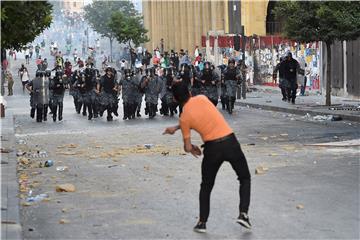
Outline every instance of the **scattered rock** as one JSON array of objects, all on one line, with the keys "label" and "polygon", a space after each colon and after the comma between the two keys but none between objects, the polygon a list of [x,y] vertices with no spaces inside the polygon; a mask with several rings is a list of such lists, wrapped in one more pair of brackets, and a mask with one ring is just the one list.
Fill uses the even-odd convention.
[{"label": "scattered rock", "polygon": [[280,136],[288,136],[288,134],[287,133],[284,133],[280,134]]},{"label": "scattered rock", "polygon": [[64,213],[68,211],[68,209],[67,208],[63,208],[61,211]]},{"label": "scattered rock", "polygon": [[249,143],[245,145],[251,146],[255,146],[257,144],[253,143]]},{"label": "scattered rock", "polygon": [[65,219],[62,219],[58,222],[61,224],[66,224],[70,223],[70,221]]},{"label": "scattered rock", "polygon": [[268,170],[268,168],[263,166],[257,166],[255,170],[255,174],[257,175],[261,175],[266,173]]},{"label": "scattered rock", "polygon": [[56,192],[75,192],[76,189],[74,185],[72,184],[59,184],[61,185],[57,185],[56,188]]},{"label": "scattered rock", "polygon": [[169,152],[167,151],[161,152],[162,156],[163,154],[164,156],[169,155]]},{"label": "scattered rock", "polygon": [[300,209],[304,209],[304,206],[301,204],[299,204],[295,207],[300,210]]},{"label": "scattered rock", "polygon": [[18,159],[19,163],[23,164],[24,165],[28,165],[30,162],[28,158],[24,157],[19,157]]}]

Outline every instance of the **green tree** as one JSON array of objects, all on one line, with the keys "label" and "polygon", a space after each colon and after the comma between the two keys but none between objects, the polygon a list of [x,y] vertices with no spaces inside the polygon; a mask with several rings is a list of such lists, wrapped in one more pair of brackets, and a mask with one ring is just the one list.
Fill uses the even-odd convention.
[{"label": "green tree", "polygon": [[125,43],[129,44],[130,49],[132,47],[131,42],[137,46],[142,43],[149,41],[146,35],[147,31],[143,26],[143,20],[141,16],[125,16],[122,12],[118,11],[118,12],[113,13],[109,26],[115,37],[119,43]]},{"label": "green tree", "polygon": [[93,29],[97,32],[103,37],[109,38],[110,44],[110,61],[112,61],[112,46],[114,38],[114,34],[109,26],[111,19],[112,14],[119,11],[123,13],[126,17],[132,16],[136,16],[137,14],[133,4],[129,0],[121,1],[103,1],[95,0],[92,4],[85,6],[84,11],[85,9],[85,18]]},{"label": "green tree", "polygon": [[51,12],[52,14],[52,5],[45,1],[1,1],[1,49],[8,49],[13,48],[19,51],[23,46],[32,41],[47,28],[51,25],[52,19]]},{"label": "green tree", "polygon": [[343,41],[346,40],[356,40],[360,35],[360,2],[352,1],[288,1],[278,1],[276,5],[274,12],[277,19],[284,22],[283,31],[284,36],[299,42],[306,43],[316,41],[321,41],[326,44],[327,55],[326,78],[326,104],[327,106],[331,105],[331,80],[330,76],[331,60],[331,45],[337,40]]}]

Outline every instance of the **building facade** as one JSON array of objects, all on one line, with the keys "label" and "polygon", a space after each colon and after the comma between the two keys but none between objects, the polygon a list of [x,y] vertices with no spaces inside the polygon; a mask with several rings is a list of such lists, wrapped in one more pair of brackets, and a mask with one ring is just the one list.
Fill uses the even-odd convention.
[{"label": "building facade", "polygon": [[206,35],[210,32],[217,32],[241,34],[241,25],[244,25],[245,36],[254,35],[266,35],[266,20],[268,9],[268,0],[261,0],[253,1],[249,0],[235,1],[222,0],[204,1],[183,0],[173,1],[150,0],[142,2],[145,28],[148,29],[148,36],[151,41],[144,45],[148,49],[152,50],[159,46],[162,38],[164,42],[164,49],[167,50],[173,49],[177,51],[184,49],[188,50],[191,55],[195,46],[201,46],[201,36]]}]

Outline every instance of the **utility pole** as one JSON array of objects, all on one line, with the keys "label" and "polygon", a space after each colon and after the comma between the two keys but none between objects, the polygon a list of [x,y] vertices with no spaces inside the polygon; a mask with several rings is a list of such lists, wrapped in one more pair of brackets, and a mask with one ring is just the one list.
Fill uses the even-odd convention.
[{"label": "utility pole", "polygon": [[88,26],[86,30],[87,42],[87,51],[89,47],[89,29]]}]

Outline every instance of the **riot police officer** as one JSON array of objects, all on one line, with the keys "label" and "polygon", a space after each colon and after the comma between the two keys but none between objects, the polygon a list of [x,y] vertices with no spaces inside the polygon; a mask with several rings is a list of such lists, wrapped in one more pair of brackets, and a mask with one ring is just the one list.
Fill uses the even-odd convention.
[{"label": "riot police officer", "polygon": [[118,91],[118,84],[116,80],[116,70],[114,73],[114,69],[108,66],[105,70],[105,75],[102,76],[97,86],[97,92],[100,93],[100,104],[102,109],[100,111],[100,117],[106,109],[107,113],[107,121],[112,121],[113,119],[112,113],[117,114],[118,98],[117,99]]},{"label": "riot police officer", "polygon": [[148,114],[150,119],[154,118],[156,116],[158,99],[161,88],[161,81],[156,73],[154,68],[148,68],[150,69],[146,69],[145,74],[142,79],[140,85],[140,87],[145,94],[146,109],[145,113],[147,113]]},{"label": "riot police officer", "polygon": [[233,109],[236,98],[237,82],[239,78],[240,80],[240,74],[241,74],[239,69],[235,68],[235,61],[234,59],[230,59],[227,67],[224,71],[223,73],[223,77],[225,86],[225,90],[226,94],[225,97],[226,107],[230,115],[231,114],[232,114]]},{"label": "riot police officer", "polygon": [[204,90],[203,94],[207,96],[210,101],[216,106],[217,106],[218,100],[218,95],[217,86],[219,82],[219,77],[217,73],[213,70],[211,65],[209,61],[204,63],[204,68],[200,76],[201,81],[204,86]]},{"label": "riot police officer", "polygon": [[53,115],[53,120],[55,123],[57,116],[57,108],[58,110],[58,119],[60,122],[63,118],[63,102],[65,90],[67,87],[66,83],[64,80],[64,75],[62,71],[56,71],[55,76],[50,83],[49,87],[52,92],[51,99],[51,103],[50,107]]},{"label": "riot police officer", "polygon": [[38,122],[47,121],[47,116],[49,100],[49,73],[44,71],[38,71],[35,78],[25,86],[30,91],[32,99],[32,108],[36,108],[36,121]]},{"label": "riot police officer", "polygon": [[119,85],[121,86],[121,90],[123,103],[123,111],[124,113],[123,120],[135,118],[135,114],[137,105],[135,101],[135,91],[137,90],[137,86],[135,81],[134,80],[134,73],[130,70],[132,69],[124,69],[124,76],[120,81]]}]

